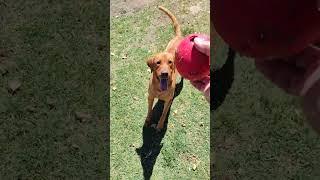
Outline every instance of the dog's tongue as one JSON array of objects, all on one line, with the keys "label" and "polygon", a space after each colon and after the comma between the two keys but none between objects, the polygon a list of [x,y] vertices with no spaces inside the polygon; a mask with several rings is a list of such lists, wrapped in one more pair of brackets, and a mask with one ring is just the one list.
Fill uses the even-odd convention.
[{"label": "dog's tongue", "polygon": [[168,79],[166,78],[160,78],[160,87],[161,91],[163,91],[167,90],[168,86]]}]

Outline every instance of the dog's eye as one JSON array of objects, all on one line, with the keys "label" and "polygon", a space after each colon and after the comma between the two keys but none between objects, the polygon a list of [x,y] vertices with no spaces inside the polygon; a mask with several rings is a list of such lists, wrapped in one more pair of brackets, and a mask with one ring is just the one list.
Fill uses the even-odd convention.
[{"label": "dog's eye", "polygon": [[157,64],[160,64],[162,62],[158,61],[157,60]]},{"label": "dog's eye", "polygon": [[172,62],[173,61],[169,60],[169,64],[172,64]]}]

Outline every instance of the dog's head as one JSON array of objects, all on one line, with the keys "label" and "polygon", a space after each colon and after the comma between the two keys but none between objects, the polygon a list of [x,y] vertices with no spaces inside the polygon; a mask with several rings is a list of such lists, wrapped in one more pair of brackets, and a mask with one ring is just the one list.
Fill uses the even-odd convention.
[{"label": "dog's head", "polygon": [[[147,60],[147,64],[156,77],[160,82],[164,86],[166,85],[164,84],[169,84],[172,79],[173,73],[175,73],[174,56],[170,53],[163,52],[165,53],[160,53],[153,56]],[[160,88],[163,89],[165,88]]]}]

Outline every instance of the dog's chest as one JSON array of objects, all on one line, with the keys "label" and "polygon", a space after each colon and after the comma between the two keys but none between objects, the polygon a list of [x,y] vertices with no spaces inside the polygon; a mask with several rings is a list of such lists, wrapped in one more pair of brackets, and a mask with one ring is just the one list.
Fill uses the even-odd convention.
[{"label": "dog's chest", "polygon": [[173,96],[173,91],[170,89],[169,89],[165,91],[160,91],[156,92],[156,96],[157,98],[162,100],[166,100]]},{"label": "dog's chest", "polygon": [[150,94],[156,98],[160,99],[161,100],[169,100],[173,97],[174,93],[174,87],[168,87],[170,88],[164,91],[161,91],[160,88],[154,87],[156,86],[151,85],[149,88],[149,94]]}]

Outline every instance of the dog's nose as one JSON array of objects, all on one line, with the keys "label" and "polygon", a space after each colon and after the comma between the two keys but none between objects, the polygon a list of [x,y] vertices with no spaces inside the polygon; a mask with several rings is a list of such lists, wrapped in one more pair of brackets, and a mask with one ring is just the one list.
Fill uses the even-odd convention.
[{"label": "dog's nose", "polygon": [[164,77],[168,77],[168,72],[161,72],[161,76]]}]

